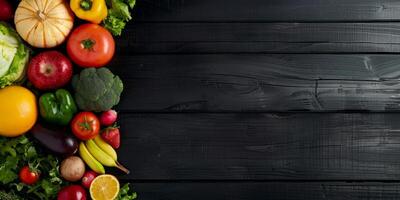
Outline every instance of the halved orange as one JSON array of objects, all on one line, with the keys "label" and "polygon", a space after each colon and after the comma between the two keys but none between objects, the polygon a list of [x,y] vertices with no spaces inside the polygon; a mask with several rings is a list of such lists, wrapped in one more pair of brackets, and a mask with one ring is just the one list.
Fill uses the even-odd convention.
[{"label": "halved orange", "polygon": [[91,184],[90,189],[90,193],[92,200],[113,200],[117,197],[119,192],[120,186],[119,182],[115,176],[108,174],[103,174],[105,175],[100,175],[95,178]]}]

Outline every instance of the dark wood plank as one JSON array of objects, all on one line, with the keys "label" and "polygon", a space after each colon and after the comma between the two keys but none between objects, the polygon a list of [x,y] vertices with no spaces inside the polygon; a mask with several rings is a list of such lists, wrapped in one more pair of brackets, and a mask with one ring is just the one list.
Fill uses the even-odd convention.
[{"label": "dark wood plank", "polygon": [[289,182],[247,182],[243,183],[225,182],[219,182],[215,183],[211,182],[201,183],[185,182],[181,183],[132,183],[132,185],[138,192],[138,197],[143,200],[202,200],[206,199],[219,200],[296,200],[302,199],[313,200],[329,199],[330,200],[363,200],[367,199],[382,200],[392,200],[400,198],[400,183],[358,183],[336,182],[297,183]]},{"label": "dark wood plank", "polygon": [[248,114],[130,114],[123,113],[120,119],[122,142],[119,152],[121,162],[129,167],[132,173],[121,177],[128,180],[307,180],[400,180],[400,160],[398,159],[400,150],[400,114],[358,113],[334,113]]},{"label": "dark wood plank", "polygon": [[394,0],[365,0],[361,1],[357,0],[270,0],[267,1],[263,0],[232,0],[228,2],[224,0],[193,0],[189,1],[177,0],[142,0],[137,2],[134,19],[138,21],[333,21],[357,21],[380,20],[400,20],[400,7],[398,1]]},{"label": "dark wood plank", "polygon": [[139,53],[234,53],[240,52],[253,53],[267,53],[288,52],[292,53],[329,52],[400,52],[400,24],[396,23],[132,23],[127,26],[126,33],[123,37],[117,39],[118,53],[124,54]]},{"label": "dark wood plank", "polygon": [[118,109],[126,111],[211,111],[276,111],[299,110],[324,111],[343,110],[358,110],[389,111],[400,110],[400,100],[399,95],[400,85],[398,79],[400,72],[400,57],[396,55],[327,55],[319,54],[297,55],[271,55],[266,54],[246,55],[238,55],[160,55],[118,56],[111,65],[114,72],[122,77],[126,88]]}]

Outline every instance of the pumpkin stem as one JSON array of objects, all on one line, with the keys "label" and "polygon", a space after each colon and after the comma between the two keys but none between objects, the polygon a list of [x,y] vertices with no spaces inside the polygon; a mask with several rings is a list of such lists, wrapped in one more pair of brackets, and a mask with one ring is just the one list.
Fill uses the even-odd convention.
[{"label": "pumpkin stem", "polygon": [[87,11],[91,9],[92,5],[92,1],[90,0],[81,0],[80,2],[80,6],[83,10]]},{"label": "pumpkin stem", "polygon": [[39,10],[40,11],[37,11],[36,15],[37,13],[37,18],[42,21],[44,21],[46,17],[46,16],[43,12]]}]

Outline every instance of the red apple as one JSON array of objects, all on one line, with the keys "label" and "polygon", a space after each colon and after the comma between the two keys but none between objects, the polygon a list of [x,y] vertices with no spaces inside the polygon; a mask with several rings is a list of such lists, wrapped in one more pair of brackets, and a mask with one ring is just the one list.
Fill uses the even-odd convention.
[{"label": "red apple", "polygon": [[67,84],[70,80],[72,76],[72,65],[69,59],[61,53],[57,51],[47,51],[39,54],[32,58],[29,64],[27,73],[29,81],[37,88],[41,90],[47,90],[59,88]]}]

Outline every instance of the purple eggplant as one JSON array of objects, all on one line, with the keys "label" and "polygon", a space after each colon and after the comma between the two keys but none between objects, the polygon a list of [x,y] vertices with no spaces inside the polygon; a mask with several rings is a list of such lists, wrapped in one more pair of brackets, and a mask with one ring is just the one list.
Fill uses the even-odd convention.
[{"label": "purple eggplant", "polygon": [[30,131],[33,137],[37,140],[44,146],[48,149],[58,154],[66,156],[72,155],[77,152],[78,148],[78,143],[77,139],[70,134],[68,134],[66,130],[51,126],[45,126],[40,124],[36,124]]}]

